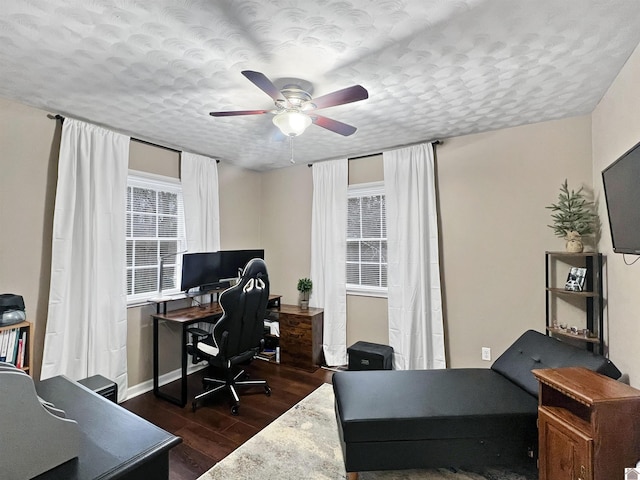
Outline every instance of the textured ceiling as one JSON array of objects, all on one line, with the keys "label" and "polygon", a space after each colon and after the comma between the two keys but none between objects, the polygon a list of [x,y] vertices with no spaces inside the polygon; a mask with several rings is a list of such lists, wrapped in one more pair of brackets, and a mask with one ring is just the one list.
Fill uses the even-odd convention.
[{"label": "textured ceiling", "polygon": [[209,111],[273,109],[273,100],[239,73],[243,70],[260,71],[277,84],[280,78],[300,78],[312,84],[314,97],[359,83],[370,92],[367,100],[321,110],[322,115],[359,127],[355,134],[346,138],[314,125],[293,141],[294,155],[298,163],[375,153],[402,145],[589,113],[596,105],[640,40],[640,0],[339,0],[0,0],[0,96],[56,113],[93,122],[153,143],[207,155],[244,167],[265,170],[289,165],[290,146],[271,123],[272,115],[212,118]]}]

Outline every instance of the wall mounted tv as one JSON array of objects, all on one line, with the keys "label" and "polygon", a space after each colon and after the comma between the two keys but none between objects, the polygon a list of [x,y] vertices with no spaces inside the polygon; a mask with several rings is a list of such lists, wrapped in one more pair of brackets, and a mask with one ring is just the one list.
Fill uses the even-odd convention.
[{"label": "wall mounted tv", "polygon": [[264,250],[226,250],[215,252],[189,253],[184,254],[182,258],[182,268],[181,291],[187,291],[196,288],[203,290],[214,288],[227,281],[238,277],[244,267],[251,259],[256,258],[264,259]]},{"label": "wall mounted tv", "polygon": [[619,253],[640,255],[640,143],[639,143],[602,171],[602,176],[613,247],[614,252]]}]

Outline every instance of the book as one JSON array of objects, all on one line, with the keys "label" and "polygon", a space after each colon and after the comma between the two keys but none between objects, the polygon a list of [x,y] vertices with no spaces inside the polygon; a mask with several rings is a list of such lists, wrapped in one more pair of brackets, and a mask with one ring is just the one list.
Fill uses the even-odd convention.
[{"label": "book", "polygon": [[565,290],[570,291],[574,291],[579,292],[583,291],[586,277],[587,269],[582,267],[571,267],[565,285]]},{"label": "book", "polygon": [[18,360],[18,345],[20,338],[20,333],[22,329],[18,328],[17,330],[16,328],[16,335],[15,339],[14,352],[13,356],[14,360],[13,364],[16,365]]},{"label": "book", "polygon": [[24,343],[22,338],[19,338],[18,343],[18,349],[17,353],[15,366],[18,368],[22,368],[22,354],[24,349],[23,347],[23,343]]},{"label": "book", "polygon": [[7,351],[8,344],[9,330],[5,330],[1,332],[0,337],[0,362],[2,362],[6,361]]},{"label": "book", "polygon": [[20,353],[20,363],[21,367],[19,368],[24,368],[25,366],[25,360],[28,342],[27,344],[27,332],[25,328],[25,330],[21,332],[22,349]]},{"label": "book", "polygon": [[15,365],[15,350],[16,338],[18,334],[18,328],[14,328],[10,330],[8,343],[6,360],[7,362]]}]

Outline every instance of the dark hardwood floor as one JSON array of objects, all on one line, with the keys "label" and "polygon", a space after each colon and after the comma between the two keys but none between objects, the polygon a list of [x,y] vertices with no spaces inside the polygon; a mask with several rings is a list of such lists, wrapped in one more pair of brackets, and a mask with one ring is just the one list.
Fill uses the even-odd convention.
[{"label": "dark hardwood floor", "polygon": [[[229,396],[224,392],[206,401],[193,413],[190,402],[184,409],[157,398],[150,392],[125,401],[120,405],[166,430],[182,438],[183,442],[170,451],[170,480],[194,480],[318,387],[323,383],[330,383],[333,372],[320,368],[313,373],[290,367],[256,360],[246,369],[251,378],[267,379],[273,393],[268,398],[261,387],[240,391],[240,408],[238,417],[231,414]],[[201,379],[208,370],[204,369],[189,376],[189,398],[202,391]],[[178,396],[178,381],[162,387],[168,391],[174,390]]]}]

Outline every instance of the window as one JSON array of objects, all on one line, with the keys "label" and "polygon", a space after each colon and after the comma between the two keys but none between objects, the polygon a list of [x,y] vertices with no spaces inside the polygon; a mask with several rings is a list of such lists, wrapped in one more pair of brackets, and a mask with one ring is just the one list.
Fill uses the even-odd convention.
[{"label": "window", "polygon": [[159,271],[160,263],[163,259],[163,282],[162,289],[164,293],[178,291],[181,271],[181,255],[170,255],[185,250],[186,242],[182,189],[179,181],[175,179],[137,172],[130,172],[128,177],[126,217],[127,281],[127,300],[129,304],[141,302],[157,295],[160,276]]},{"label": "window", "polygon": [[346,267],[347,292],[375,296],[385,296],[387,291],[387,239],[385,199],[383,182],[372,183],[349,186],[348,197],[348,213]]}]

